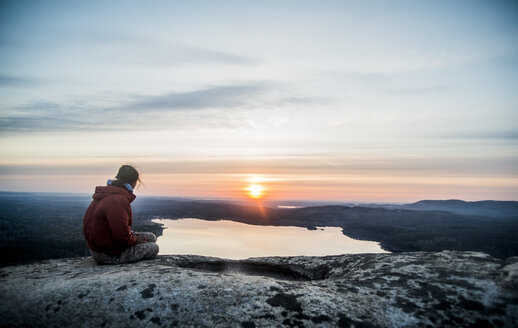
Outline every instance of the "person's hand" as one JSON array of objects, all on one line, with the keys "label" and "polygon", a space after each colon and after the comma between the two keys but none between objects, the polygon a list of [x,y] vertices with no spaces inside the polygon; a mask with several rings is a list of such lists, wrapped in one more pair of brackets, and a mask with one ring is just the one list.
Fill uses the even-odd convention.
[{"label": "person's hand", "polygon": [[134,236],[136,237],[136,242],[139,243],[144,243],[148,242],[148,240],[145,236],[139,235]]}]

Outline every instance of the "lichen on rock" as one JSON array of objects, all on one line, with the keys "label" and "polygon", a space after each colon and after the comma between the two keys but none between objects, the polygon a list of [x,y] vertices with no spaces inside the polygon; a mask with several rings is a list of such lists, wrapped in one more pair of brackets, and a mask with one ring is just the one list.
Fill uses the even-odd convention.
[{"label": "lichen on rock", "polygon": [[363,254],[319,257],[274,257],[254,258],[238,261],[199,256],[160,256],[155,260],[115,266],[98,266],[89,258],[51,260],[32,264],[0,268],[0,291],[4,299],[0,304],[0,326],[13,327],[37,326],[72,327],[298,327],[450,327],[475,326],[518,327],[518,262],[511,259],[501,261],[482,253],[445,251],[438,253]]}]

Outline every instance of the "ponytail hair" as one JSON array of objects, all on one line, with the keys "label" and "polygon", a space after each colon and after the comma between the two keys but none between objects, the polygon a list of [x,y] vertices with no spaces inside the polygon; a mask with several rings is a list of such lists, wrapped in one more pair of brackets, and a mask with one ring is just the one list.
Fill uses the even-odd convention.
[{"label": "ponytail hair", "polygon": [[137,184],[137,181],[141,185],[141,182],[138,171],[132,166],[130,165],[122,165],[119,170],[115,178],[117,179],[110,184],[112,185],[122,187],[127,183],[133,186]]}]

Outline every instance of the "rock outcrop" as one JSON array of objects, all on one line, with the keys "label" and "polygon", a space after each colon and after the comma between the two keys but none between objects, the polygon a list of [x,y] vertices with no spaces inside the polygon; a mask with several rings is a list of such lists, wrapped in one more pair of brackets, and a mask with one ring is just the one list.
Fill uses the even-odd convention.
[{"label": "rock outcrop", "polygon": [[116,266],[98,266],[89,258],[53,260],[27,265],[0,268],[0,326],[5,327],[39,326],[52,327],[286,327],[487,327],[518,327],[518,259],[499,260],[482,253],[445,251],[438,253],[367,254],[317,257],[277,257],[255,258],[239,261],[197,256],[159,256],[156,260]]}]

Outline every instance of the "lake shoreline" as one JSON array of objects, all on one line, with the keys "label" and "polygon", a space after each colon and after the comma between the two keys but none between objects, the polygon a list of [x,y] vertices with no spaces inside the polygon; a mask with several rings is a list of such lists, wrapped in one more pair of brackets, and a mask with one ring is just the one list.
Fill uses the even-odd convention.
[{"label": "lake shoreline", "polygon": [[[342,229],[342,234],[347,237],[356,240],[361,241],[378,242],[382,250],[392,253],[397,253],[401,252],[412,251],[399,248],[394,245],[384,242],[379,236],[368,233],[349,232],[339,225],[334,226],[330,225],[303,225],[291,224],[287,225],[279,224],[262,224],[255,222],[248,222],[242,219],[224,218],[218,218],[214,219],[210,218],[195,218],[197,219],[207,221],[229,221],[251,225],[258,226],[292,227],[304,228],[310,230],[310,231],[315,230],[320,227],[334,227]],[[149,231],[154,233],[158,237],[163,235],[163,224],[153,221],[156,220],[181,220],[186,218],[184,217],[172,217],[168,216],[160,217],[156,217],[141,219],[141,223],[135,226],[135,231]]]},{"label": "lake shoreline", "polygon": [[279,256],[324,256],[346,254],[375,253],[389,253],[376,242],[354,239],[344,235],[340,227],[318,227],[314,229],[299,226],[261,225],[252,225],[232,220],[205,220],[197,218],[188,218],[168,219],[163,218],[159,219],[153,219],[153,223],[162,225],[163,231],[162,236],[157,239],[162,254],[193,254],[234,259],[244,259],[252,257]]}]

